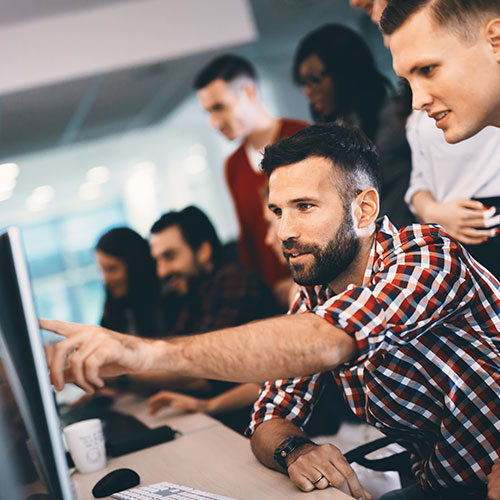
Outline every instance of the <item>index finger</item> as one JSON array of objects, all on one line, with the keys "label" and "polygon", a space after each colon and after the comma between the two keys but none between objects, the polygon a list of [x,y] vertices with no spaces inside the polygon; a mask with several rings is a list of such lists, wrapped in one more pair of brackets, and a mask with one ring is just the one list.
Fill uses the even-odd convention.
[{"label": "index finger", "polygon": [[[340,452],[337,459],[331,459],[330,462],[332,469],[336,469],[343,477],[350,491],[350,494],[356,498],[360,498],[367,499],[371,497],[367,491],[362,487],[354,470],[341,453]],[[330,476],[331,470],[324,475],[330,480]]]},{"label": "index finger", "polygon": [[65,322],[57,320],[49,319],[39,319],[38,322],[41,329],[49,331],[67,337],[72,335],[76,333],[82,326],[75,323]]}]

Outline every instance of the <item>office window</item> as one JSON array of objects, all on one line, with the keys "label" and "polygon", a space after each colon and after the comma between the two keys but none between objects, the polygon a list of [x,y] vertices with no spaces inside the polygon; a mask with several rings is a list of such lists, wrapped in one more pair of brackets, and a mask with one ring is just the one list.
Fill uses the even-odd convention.
[{"label": "office window", "polygon": [[120,202],[88,212],[62,216],[40,224],[27,225],[21,226],[33,288],[34,298],[39,317],[87,323],[98,323],[102,312],[105,294],[98,267],[94,257],[94,246],[99,236],[110,227],[127,224],[124,207]]}]

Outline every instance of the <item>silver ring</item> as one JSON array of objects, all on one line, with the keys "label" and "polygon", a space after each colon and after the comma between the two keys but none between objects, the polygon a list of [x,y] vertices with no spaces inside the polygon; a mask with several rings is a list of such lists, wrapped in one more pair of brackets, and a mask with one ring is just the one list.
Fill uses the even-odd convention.
[{"label": "silver ring", "polygon": [[321,475],[316,481],[312,481],[313,486],[314,485],[321,481],[324,477],[324,475]]}]

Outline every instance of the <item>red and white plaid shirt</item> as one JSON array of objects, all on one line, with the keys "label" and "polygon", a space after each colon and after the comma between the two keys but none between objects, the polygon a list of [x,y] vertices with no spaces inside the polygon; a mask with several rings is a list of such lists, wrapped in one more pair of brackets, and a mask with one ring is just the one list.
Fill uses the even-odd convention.
[{"label": "red and white plaid shirt", "polygon": [[[338,295],[328,287],[302,287],[291,309],[290,314],[313,312],[344,331],[356,340],[359,353],[356,358],[334,370],[335,377],[353,411],[360,417],[411,450],[413,470],[424,489],[438,489],[485,480],[493,462],[500,457],[500,284],[458,244],[436,226],[415,224],[397,231],[388,219],[378,220],[375,238],[362,286],[351,285]],[[302,428],[309,418],[322,386],[322,375],[316,375],[266,383],[255,405],[248,433],[252,433],[260,423],[273,418],[287,418]]]}]

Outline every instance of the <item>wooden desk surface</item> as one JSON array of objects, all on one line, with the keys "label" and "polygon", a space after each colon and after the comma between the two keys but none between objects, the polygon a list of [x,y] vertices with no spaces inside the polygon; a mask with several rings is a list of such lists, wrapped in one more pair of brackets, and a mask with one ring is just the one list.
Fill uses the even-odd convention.
[{"label": "wooden desk surface", "polygon": [[249,440],[238,434],[209,416],[202,414],[180,414],[176,412],[166,412],[156,417],[147,416],[143,405],[138,398],[131,396],[119,400],[115,408],[131,413],[153,427],[166,423],[184,434],[170,442],[116,458],[110,460],[106,468],[95,473],[83,474],[75,473],[72,477],[77,500],[93,500],[91,491],[95,483],[109,471],[126,466],[136,471],[141,479],[140,486],[166,481],[224,495],[240,500],[280,499],[315,500],[352,500],[352,497],[332,488],[305,493],[297,489],[285,475],[269,469],[258,462],[251,451]]},{"label": "wooden desk surface", "polygon": [[73,475],[73,480],[78,500],[92,500],[91,490],[94,484],[106,473],[117,468],[128,467],[136,471],[141,478],[141,486],[166,481],[220,494],[240,500],[253,500],[268,499],[273,500],[290,499],[313,500],[317,499],[346,500],[352,498],[333,488],[325,490],[316,490],[307,494],[298,490],[285,475],[267,468],[258,462],[251,452],[249,441],[225,426],[217,422],[213,426],[189,433],[167,443],[110,460],[106,469],[94,473]]}]

